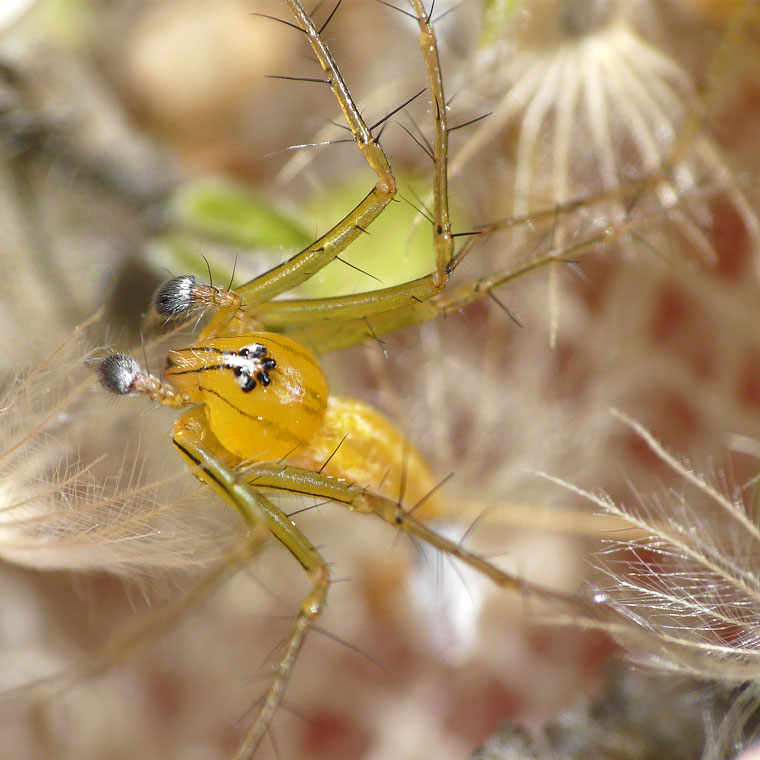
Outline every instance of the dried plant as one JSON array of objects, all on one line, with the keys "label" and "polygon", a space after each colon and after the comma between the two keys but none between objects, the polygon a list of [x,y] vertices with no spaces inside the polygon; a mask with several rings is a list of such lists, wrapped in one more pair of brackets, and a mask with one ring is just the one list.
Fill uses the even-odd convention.
[{"label": "dried plant", "polygon": [[[614,193],[596,214],[578,215],[555,228],[551,239],[560,245],[579,228],[595,229],[601,220],[661,214],[661,223],[644,236],[653,249],[717,264],[718,258],[711,232],[716,199],[729,206],[741,219],[754,251],[760,243],[760,221],[713,137],[702,126],[708,105],[697,94],[694,74],[686,70],[661,42],[684,20],[668,20],[668,13],[655,3],[608,0],[539,0],[528,3],[492,3],[489,7],[483,42],[463,68],[462,97],[473,115],[491,113],[466,138],[452,165],[453,172],[477,177],[481,183],[470,187],[471,201],[492,217],[521,216],[532,210],[594,194]],[[550,273],[550,311],[553,344],[559,328],[561,268],[554,264]],[[617,193],[618,189],[643,178],[652,178],[652,192],[633,203]],[[755,21],[750,4],[732,20],[737,27]],[[642,250],[631,238],[622,241],[629,256]],[[712,61],[724,63],[725,53],[717,51]],[[721,77],[708,68],[707,76]]]},{"label": "dried plant", "polygon": [[634,538],[606,539],[607,546],[592,562],[605,578],[588,591],[595,601],[620,615],[620,620],[608,628],[633,658],[649,668],[713,682],[723,694],[746,684],[744,691],[705,750],[704,757],[719,758],[745,742],[744,732],[760,704],[760,559],[755,477],[742,487],[733,482],[730,471],[704,475],[691,463],[673,456],[647,429],[617,410],[613,415],[636,433],[654,455],[675,475],[676,480],[653,495],[643,494],[631,483],[632,496],[624,503],[549,477],[599,507],[603,513],[620,519],[633,530]]},{"label": "dried plant", "polygon": [[[215,510],[198,498],[195,483],[176,474],[159,479],[160,466],[148,472],[149,462],[137,451],[126,449],[121,463],[101,468],[106,455],[92,456],[105,440],[115,440],[114,428],[125,425],[112,403],[102,402],[89,366],[92,355],[88,347],[86,322],[44,360],[9,386],[1,400],[0,480],[4,492],[0,514],[0,558],[39,569],[103,570],[131,577],[161,569],[199,568],[228,554],[224,539],[235,535],[234,520],[226,520],[226,510]],[[71,448],[71,440],[87,447],[87,452]]]},{"label": "dried plant", "polygon": [[[505,25],[502,40],[471,55],[456,107],[479,116],[496,101],[496,113],[456,137],[463,142],[456,193],[470,196],[474,224],[541,206],[550,210],[537,229],[512,231],[479,249],[472,268],[490,256],[515,267],[554,244],[582,240],[615,220],[631,220],[624,258],[609,244],[581,247],[560,267],[562,320],[555,324],[556,351],[548,350],[544,278],[522,275],[493,302],[412,333],[390,336],[385,345],[327,360],[332,384],[360,394],[406,424],[440,476],[455,472],[447,488],[446,528],[518,572],[572,594],[588,573],[584,558],[605,530],[631,527],[643,533],[603,555],[612,587],[597,588],[597,603],[614,611],[614,633],[648,662],[676,671],[737,681],[754,677],[755,524],[726,483],[714,485],[674,459],[637,423],[633,426],[684,483],[651,500],[641,497],[625,508],[592,490],[601,487],[617,496],[621,469],[643,494],[653,469],[622,441],[605,410],[611,403],[625,408],[680,448],[705,457],[718,449],[727,430],[749,437],[760,423],[752,381],[758,311],[753,268],[758,246],[757,219],[733,167],[703,124],[694,76],[663,38],[659,7],[653,3],[573,3],[596,11],[574,32],[554,5],[535,5],[527,30]],[[347,521],[325,508],[299,517],[353,583],[337,584],[325,627],[395,669],[393,685],[346,648],[315,636],[297,671],[290,700],[335,730],[295,719],[283,742],[300,756],[461,757],[505,716],[540,722],[591,681],[598,640],[574,631],[554,637],[521,626],[524,600],[491,595],[476,580],[438,572],[438,559],[421,559],[362,518]],[[102,570],[153,582],[190,569],[193,583],[220,558],[233,556],[241,528],[179,472],[166,442],[172,415],[133,412],[103,399],[84,363],[90,354],[82,332],[42,359],[83,312],[58,310],[53,284],[39,275],[34,237],[7,236],[2,251],[20,251],[20,287],[2,289],[5,311],[17,315],[3,362],[18,354],[37,365],[15,386],[6,374],[0,453],[0,557],[30,567]],[[98,758],[107,753],[162,758],[175,751],[206,758],[226,755],[230,717],[247,709],[252,691],[248,677],[283,630],[264,642],[256,625],[291,610],[292,566],[272,552],[254,566],[276,602],[242,576],[191,613],[192,598],[162,587],[176,604],[148,616],[162,632],[172,615],[193,621],[167,645],[145,655],[120,679],[88,682],[74,723],[89,725],[93,738],[82,741],[47,703],[30,723],[6,721],[18,757],[38,756],[46,740],[49,756]],[[63,669],[90,648],[106,655],[97,664],[116,663],[148,636],[125,637],[101,651],[109,616],[97,605],[118,593],[90,594],[75,625],[54,641],[55,606],[44,604],[46,581],[4,570],[5,621],[23,620],[24,609],[39,605],[27,629],[1,629],[4,680],[14,685]],[[564,509],[565,494],[532,475],[537,468],[561,477],[619,521]],[[103,217],[95,212],[99,233],[87,238],[85,263],[56,253],[74,284],[79,270],[102,280]],[[606,201],[554,215],[554,204],[602,193]],[[326,682],[325,673],[361,671],[348,687]],[[620,189],[650,176],[655,179],[643,196]],[[94,283],[85,304],[105,300],[102,281]],[[10,196],[19,176],[3,175],[0,191]],[[211,710],[193,699],[197,692],[213,696]],[[83,623],[90,608],[99,645]],[[35,292],[45,317],[33,320]],[[26,217],[28,207],[20,203],[11,218]],[[128,303],[133,315],[143,307],[137,297]],[[517,329],[502,304],[526,326]]]}]

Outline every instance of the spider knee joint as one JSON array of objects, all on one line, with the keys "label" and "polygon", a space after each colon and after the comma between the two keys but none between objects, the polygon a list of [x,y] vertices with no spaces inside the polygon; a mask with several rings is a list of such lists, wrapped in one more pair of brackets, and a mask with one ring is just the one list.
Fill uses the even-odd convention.
[{"label": "spider knee joint", "polygon": [[389,176],[380,178],[376,184],[376,190],[379,195],[394,197],[397,191],[397,184],[395,178],[391,175]]}]

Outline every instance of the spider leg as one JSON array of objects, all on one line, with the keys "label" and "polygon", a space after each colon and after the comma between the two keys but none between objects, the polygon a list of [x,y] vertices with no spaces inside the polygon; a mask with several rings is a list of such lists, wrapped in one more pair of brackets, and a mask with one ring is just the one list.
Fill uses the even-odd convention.
[{"label": "spider leg", "polygon": [[596,625],[601,614],[594,605],[561,593],[539,587],[497,567],[484,558],[437,534],[399,506],[397,502],[336,477],[287,464],[277,463],[245,464],[224,450],[208,427],[203,409],[195,408],[183,414],[175,425],[173,440],[175,446],[194,474],[240,514],[247,525],[258,528],[262,525],[294,556],[307,574],[312,587],[302,601],[287,638],[281,648],[272,679],[254,719],[235,756],[235,760],[249,760],[261,742],[283,699],[292,668],[311,627],[324,608],[329,584],[329,571],[322,557],[296,525],[260,491],[265,490],[290,493],[335,501],[357,512],[375,514],[390,525],[461,561],[489,578],[501,588],[515,591],[527,597],[562,605],[573,622]]},{"label": "spider leg", "polygon": [[434,170],[433,175],[433,234],[436,268],[433,277],[433,284],[437,290],[443,289],[452,271],[451,264],[454,248],[454,238],[452,234],[448,201],[448,132],[446,106],[441,69],[436,37],[431,22],[431,16],[435,0],[428,15],[421,0],[410,0],[416,14],[420,33],[420,46],[425,62],[432,101],[434,124],[433,155]]},{"label": "spider leg", "polygon": [[[551,263],[581,256],[647,225],[647,218],[630,218],[598,229],[589,235],[534,254],[490,275],[467,282],[441,292],[436,283],[436,272],[400,285],[340,297],[276,300],[259,306],[254,310],[244,314],[230,332],[246,333],[257,330],[268,330],[284,332],[311,347],[319,353],[349,347],[400,328],[422,322],[478,299],[511,280],[531,271],[544,268]],[[607,191],[566,202],[555,207],[483,225],[469,233],[470,238],[450,260],[450,272],[455,270],[481,238],[525,224],[536,227],[583,208],[616,200],[633,206],[656,188],[655,178],[649,177],[628,185],[615,192]]]},{"label": "spider leg", "polygon": [[[299,25],[306,35],[331,87],[359,149],[378,178],[372,190],[346,217],[304,250],[237,289],[246,309],[252,311],[302,283],[346,249],[388,205],[396,193],[396,181],[387,158],[377,139],[366,124],[337,66],[313,21],[297,0],[285,0]],[[433,145],[434,183],[433,232],[436,269],[424,286],[424,292],[417,297],[424,299],[443,288],[450,274],[454,240],[449,216],[447,178],[448,135],[442,77],[435,34],[421,0],[411,0],[416,13],[420,31],[420,44],[426,65],[434,112],[434,141]],[[220,308],[204,332],[202,337],[211,337],[219,333],[244,332],[247,328],[244,317],[233,306]]]},{"label": "spider leg", "polygon": [[[302,327],[328,320],[334,323],[349,321],[425,300],[440,292],[434,281],[436,272],[415,280],[388,288],[378,288],[374,290],[346,296],[322,298],[275,300],[257,307],[253,318],[259,329],[277,330]],[[547,220],[553,221],[580,208],[620,198],[620,193],[605,191],[517,217],[512,217],[487,225],[483,225],[469,233],[472,242],[468,243],[450,260],[451,274],[467,255],[479,237],[487,236],[495,232],[523,226],[535,227]],[[641,184],[629,188],[623,199],[641,191]]]},{"label": "spider leg", "polygon": [[[542,269],[553,263],[570,261],[599,248],[605,248],[612,242],[641,227],[641,219],[611,224],[588,236],[559,247],[545,250],[489,275],[464,282],[423,299],[414,292],[424,293],[434,274],[408,284],[343,298],[294,301],[280,307],[275,305],[257,315],[268,329],[283,330],[293,339],[306,345],[319,354],[349,347],[412,325],[430,320],[482,298],[503,285],[530,272]],[[498,226],[485,227],[483,234],[488,234]],[[292,324],[301,327],[288,329]]]},{"label": "spider leg", "polygon": [[238,291],[247,307],[251,308],[268,301],[300,284],[332,260],[356,239],[390,202],[396,192],[396,182],[386,155],[366,124],[330,52],[311,18],[297,0],[286,0],[288,6],[308,40],[324,72],[359,149],[367,162],[377,175],[377,182],[370,192],[346,217],[304,250],[296,254],[292,258],[240,287]]},{"label": "spider leg", "polygon": [[247,483],[258,488],[298,494],[332,501],[343,505],[356,512],[376,515],[391,526],[459,560],[487,577],[501,588],[517,592],[527,597],[549,602],[569,611],[575,624],[596,625],[601,613],[597,606],[580,599],[533,584],[497,567],[482,557],[466,549],[460,544],[443,537],[412,516],[411,512],[405,510],[395,501],[343,480],[310,470],[287,464],[269,463],[257,463],[244,468],[243,475]]},{"label": "spider leg", "polygon": [[235,760],[249,760],[261,742],[282,700],[293,665],[310,628],[323,609],[329,584],[329,571],[322,557],[291,520],[269,500],[243,479],[234,467],[238,460],[225,451],[208,428],[203,408],[195,408],[183,414],[174,426],[173,444],[198,479],[208,485],[226,502],[237,511],[251,529],[258,529],[262,526],[288,550],[303,568],[313,586],[302,601],[290,631],[281,649],[272,680],[264,696],[259,709],[235,756]]}]

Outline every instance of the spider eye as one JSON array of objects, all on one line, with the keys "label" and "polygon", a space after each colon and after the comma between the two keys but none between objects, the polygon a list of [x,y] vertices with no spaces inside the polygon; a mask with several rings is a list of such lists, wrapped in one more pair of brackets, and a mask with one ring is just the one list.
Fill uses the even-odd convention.
[{"label": "spider eye", "polygon": [[[233,367],[233,374],[238,380],[241,390],[246,393],[252,391],[256,386],[256,379],[246,370],[240,367]],[[267,385],[270,383],[264,382],[260,377],[257,379],[261,380],[263,385]]]},{"label": "spider eye", "polygon": [[241,373],[240,378],[240,384],[241,390],[245,393],[252,391],[256,386],[256,380],[250,375]]}]

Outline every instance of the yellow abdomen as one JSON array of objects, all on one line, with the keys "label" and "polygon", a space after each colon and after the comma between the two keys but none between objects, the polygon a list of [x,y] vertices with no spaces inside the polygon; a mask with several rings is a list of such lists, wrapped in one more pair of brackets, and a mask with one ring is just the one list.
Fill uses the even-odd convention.
[{"label": "yellow abdomen", "polygon": [[[420,519],[427,519],[439,511],[438,495],[434,494],[426,498],[437,483],[422,456],[386,418],[363,402],[330,396],[328,402],[323,424],[308,447],[301,450],[289,459],[294,465],[317,470],[360,486],[393,500],[400,500],[407,510],[422,502],[414,515]],[[400,493],[403,479],[404,493]]]}]

